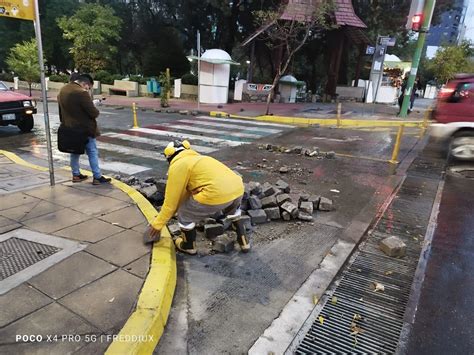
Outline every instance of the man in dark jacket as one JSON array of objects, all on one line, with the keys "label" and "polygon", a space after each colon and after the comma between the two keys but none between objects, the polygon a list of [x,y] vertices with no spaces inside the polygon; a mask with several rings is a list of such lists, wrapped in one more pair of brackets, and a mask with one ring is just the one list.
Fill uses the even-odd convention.
[{"label": "man in dark jacket", "polygon": [[[93,80],[91,76],[87,74],[81,74],[76,77],[74,81],[67,84],[61,89],[58,98],[59,112],[61,124],[69,128],[75,127],[84,129],[88,135],[88,141],[85,147],[91,169],[93,173],[93,184],[98,185],[106,183],[110,183],[111,179],[103,176],[99,167],[98,154],[96,139],[100,134],[96,120],[100,113],[94,105],[89,92],[93,85]],[[71,181],[75,183],[83,181],[88,177],[80,173],[79,154],[71,154],[70,159],[70,164],[73,176]]]}]

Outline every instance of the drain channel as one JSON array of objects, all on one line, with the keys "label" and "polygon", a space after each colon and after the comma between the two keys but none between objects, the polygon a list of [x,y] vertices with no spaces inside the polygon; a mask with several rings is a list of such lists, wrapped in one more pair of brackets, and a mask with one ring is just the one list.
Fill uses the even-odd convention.
[{"label": "drain channel", "polygon": [[[444,165],[444,161],[437,156],[429,156],[433,153],[425,151],[414,161],[407,173],[407,177],[394,199],[374,228],[351,258],[348,264],[323,298],[286,352],[286,354],[316,354],[339,353],[366,354],[371,353],[395,353],[397,348],[404,321],[404,316],[428,223]],[[379,244],[382,239],[395,235],[404,241],[407,246],[406,257],[399,259],[388,257],[380,251]],[[375,290],[377,285],[382,285],[385,290]]]}]

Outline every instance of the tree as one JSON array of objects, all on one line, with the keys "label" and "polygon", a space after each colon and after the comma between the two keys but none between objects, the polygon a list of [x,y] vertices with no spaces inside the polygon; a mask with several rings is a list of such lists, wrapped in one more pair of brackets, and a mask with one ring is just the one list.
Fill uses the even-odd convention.
[{"label": "tree", "polygon": [[283,74],[285,74],[294,56],[309,39],[318,36],[318,31],[326,30],[332,27],[329,21],[329,13],[334,10],[334,4],[332,0],[321,0],[313,12],[305,16],[305,20],[295,17],[290,20],[282,20],[281,16],[286,7],[285,3],[276,10],[263,10],[255,12],[256,20],[259,25],[267,28],[263,32],[263,37],[267,42],[267,46],[272,49],[277,58],[275,66],[275,74],[273,80],[272,87],[267,98],[266,114],[269,113],[270,104],[274,95],[276,87]]},{"label": "tree", "polygon": [[78,9],[74,15],[68,18],[63,16],[58,21],[58,26],[62,29],[64,38],[72,41],[73,44],[69,51],[73,56],[76,67],[82,71],[88,71],[95,72],[99,70],[109,68],[112,62],[113,55],[117,50],[116,43],[120,38],[120,32],[122,21],[119,17],[115,16],[114,10],[110,7],[97,4],[84,4]]},{"label": "tree", "polygon": [[25,41],[20,44],[16,44],[11,50],[9,55],[6,60],[7,64],[11,70],[18,74],[20,78],[28,82],[30,97],[31,95],[31,84],[34,82],[38,82],[40,78],[40,69],[38,57],[38,48],[35,38],[29,41]]},{"label": "tree", "polygon": [[471,42],[464,41],[461,45],[445,45],[440,47],[437,52],[435,57],[430,62],[429,66],[439,84],[444,84],[450,79],[454,78],[455,74],[459,73],[474,72],[474,64],[470,58],[474,53]]}]

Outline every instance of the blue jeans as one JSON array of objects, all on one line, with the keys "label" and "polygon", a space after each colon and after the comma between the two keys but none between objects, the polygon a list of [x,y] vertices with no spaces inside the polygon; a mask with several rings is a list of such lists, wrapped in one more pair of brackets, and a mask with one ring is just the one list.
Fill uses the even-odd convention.
[{"label": "blue jeans", "polygon": [[[93,173],[93,177],[99,179],[102,175],[99,166],[99,159],[97,146],[95,138],[89,137],[87,143],[85,147],[86,153],[88,155],[89,163],[91,169]],[[70,164],[72,171],[73,176],[76,176],[80,174],[80,167],[79,162],[80,154],[70,154]]]}]

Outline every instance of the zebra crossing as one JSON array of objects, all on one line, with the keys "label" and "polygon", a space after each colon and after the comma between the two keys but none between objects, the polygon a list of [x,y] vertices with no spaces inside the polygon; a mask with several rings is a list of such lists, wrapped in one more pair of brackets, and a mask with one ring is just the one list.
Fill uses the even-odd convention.
[{"label": "zebra crossing", "polygon": [[[97,140],[100,158],[99,162],[102,170],[108,173],[113,173],[131,175],[148,171],[152,169],[167,169],[167,163],[162,153],[165,147],[170,141],[188,139],[193,149],[202,154],[209,154],[225,148],[230,148],[248,144],[258,139],[271,135],[278,134],[293,128],[292,126],[282,124],[232,119],[226,119],[203,116],[186,117],[172,121],[161,122],[143,127],[124,130],[117,130],[103,129],[102,135]],[[53,157],[55,161],[65,165],[69,163],[69,154],[59,152],[53,143]],[[46,145],[36,144],[32,153],[37,156],[47,156]],[[81,167],[88,168],[87,156],[83,155],[80,159]]]}]

